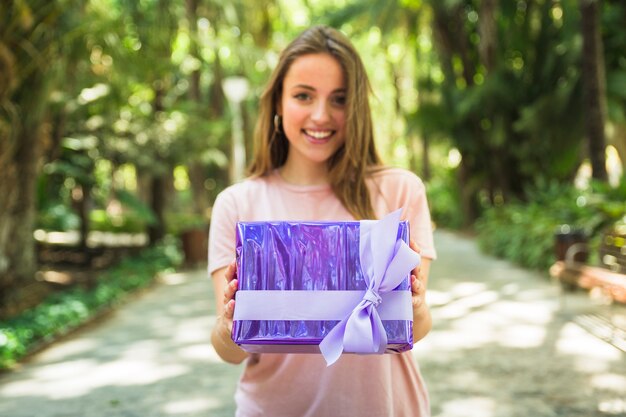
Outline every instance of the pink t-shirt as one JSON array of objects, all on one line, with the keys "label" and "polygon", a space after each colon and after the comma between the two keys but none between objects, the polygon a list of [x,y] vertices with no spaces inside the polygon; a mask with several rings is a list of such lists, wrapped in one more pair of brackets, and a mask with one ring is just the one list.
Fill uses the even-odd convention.
[{"label": "pink t-shirt", "polygon": [[[422,417],[430,416],[428,395],[417,365],[410,351],[401,354],[363,355],[345,354],[329,368],[320,354],[269,354],[253,355],[248,359],[235,395],[238,417],[270,416],[275,417],[340,417],[367,416]],[[327,185],[300,186],[287,183],[275,172],[265,177],[245,180],[226,189],[217,198],[213,208],[209,241],[209,273],[227,266],[235,257],[235,225],[237,221],[267,221],[271,220],[334,221],[354,220]],[[434,259],[436,255],[433,243],[432,229],[424,185],[418,177],[405,170],[390,168],[373,173],[367,181],[375,212],[378,219],[399,208],[403,208],[402,219],[410,221],[410,236],[419,245],[423,257]]]}]

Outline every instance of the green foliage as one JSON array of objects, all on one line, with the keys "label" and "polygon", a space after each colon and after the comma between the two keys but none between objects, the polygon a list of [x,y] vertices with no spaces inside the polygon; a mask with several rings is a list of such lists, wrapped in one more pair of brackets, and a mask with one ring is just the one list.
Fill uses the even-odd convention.
[{"label": "green foliage", "polygon": [[36,227],[40,229],[55,231],[64,231],[77,230],[80,225],[80,220],[77,214],[72,211],[67,205],[60,203],[51,204],[44,208],[40,209],[37,213],[37,218]]},{"label": "green foliage", "polygon": [[[502,7],[498,23],[497,48],[494,67],[487,70],[479,58],[477,42],[466,52],[471,54],[463,63],[463,72],[448,73],[441,88],[444,93],[442,104],[451,116],[448,131],[455,146],[460,150],[473,178],[488,178],[482,185],[492,195],[499,193],[523,198],[523,191],[541,178],[570,179],[580,163],[581,125],[580,74],[577,69],[580,56],[580,42],[573,34],[578,24],[576,1],[568,0],[559,3],[564,15],[562,20],[550,19],[551,5],[549,1],[537,6],[536,12],[525,13],[519,7]],[[478,23],[468,21],[463,35],[471,39],[479,30]],[[464,51],[460,46],[448,52],[457,56]],[[481,11],[474,2],[464,2],[469,7]],[[467,73],[472,75],[471,85],[467,78]]]},{"label": "green foliage", "polygon": [[449,169],[439,173],[430,180],[427,185],[427,194],[432,220],[440,227],[448,229],[460,229],[463,225],[463,218],[459,196],[458,182],[456,181],[455,170]]},{"label": "green foliage", "polygon": [[155,216],[151,209],[134,193],[129,192],[125,190],[119,190],[115,193],[118,199],[127,212],[132,213],[132,217],[139,219],[142,219],[142,223],[146,225],[153,225],[156,221]]},{"label": "green foliage", "polygon": [[196,229],[207,229],[209,225],[210,221],[201,215],[185,212],[169,212],[165,214],[166,228],[167,232],[175,236],[179,235],[183,232]]},{"label": "green foliage", "polygon": [[136,213],[132,212],[122,214],[113,216],[108,214],[105,210],[98,209],[90,211],[90,230],[103,232],[124,233],[141,233],[145,231],[147,224],[146,220]]},{"label": "green foliage", "polygon": [[127,258],[98,278],[98,283],[93,289],[75,288],[71,290],[53,294],[37,307],[0,323],[0,369],[9,368],[39,344],[47,342],[74,329],[108,308],[123,301],[127,294],[151,284],[158,273],[169,270],[182,262],[182,255],[173,242],[165,242],[158,246],[145,250],[136,258]]},{"label": "green foliage", "polygon": [[583,230],[591,239],[592,254],[597,248],[601,232],[626,216],[626,180],[618,188],[612,188],[600,183],[594,183],[587,189],[581,191],[570,185],[563,185],[556,182],[542,182],[526,191],[529,198],[528,202],[514,202],[488,208],[476,224],[479,244],[483,250],[499,257],[505,258],[526,267],[546,270],[554,261],[554,235],[559,225],[568,224],[575,228]]},{"label": "green foliage", "polygon": [[[89,214],[89,230],[122,233],[141,233],[145,231],[146,227],[155,223],[156,219],[151,209],[138,198],[136,194],[125,190],[116,190],[117,201],[121,204],[121,214],[110,214],[104,209],[92,209]],[[49,203],[38,211],[37,228],[52,231],[64,231],[77,230],[81,224],[78,216],[70,207],[70,202],[63,202],[57,201]]]}]

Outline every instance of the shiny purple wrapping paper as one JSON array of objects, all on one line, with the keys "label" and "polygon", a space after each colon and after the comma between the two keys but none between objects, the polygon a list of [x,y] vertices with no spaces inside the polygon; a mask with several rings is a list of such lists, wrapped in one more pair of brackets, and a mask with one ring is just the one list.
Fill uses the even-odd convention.
[{"label": "shiny purple wrapping paper", "polygon": [[[349,222],[288,222],[271,221],[267,222],[238,222],[236,233],[237,239],[236,246],[239,290],[278,290],[282,291],[301,290],[309,291],[332,290],[367,290],[367,283],[361,270],[359,247],[360,235],[360,223],[355,221]],[[321,341],[339,321],[329,321],[245,320],[234,320],[232,339],[246,351],[256,353],[318,353]],[[388,339],[386,353],[406,351],[412,349],[412,320],[382,320]],[[404,221],[399,224],[397,238],[409,243],[409,223]],[[410,279],[408,275],[394,291],[410,291]]]}]

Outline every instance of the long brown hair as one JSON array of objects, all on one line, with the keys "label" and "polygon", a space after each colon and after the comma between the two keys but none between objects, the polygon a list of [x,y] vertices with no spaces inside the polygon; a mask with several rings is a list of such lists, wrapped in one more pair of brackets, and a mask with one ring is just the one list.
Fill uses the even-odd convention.
[{"label": "long brown hair", "polygon": [[314,26],[300,34],[281,54],[280,58],[260,99],[259,115],[255,131],[255,151],[253,160],[248,170],[250,176],[264,176],[285,163],[289,144],[282,130],[275,127],[274,118],[277,113],[277,107],[282,95],[283,81],[292,63],[300,56],[319,53],[327,53],[334,57],[342,67],[346,83],[346,113],[345,142],[328,161],[329,179],[332,189],[347,210],[357,219],[375,218],[369,192],[365,182],[366,175],[371,168],[382,164],[375,147],[371,115],[368,98],[371,88],[364,66],[357,52],[347,37],[337,30],[324,26]]}]

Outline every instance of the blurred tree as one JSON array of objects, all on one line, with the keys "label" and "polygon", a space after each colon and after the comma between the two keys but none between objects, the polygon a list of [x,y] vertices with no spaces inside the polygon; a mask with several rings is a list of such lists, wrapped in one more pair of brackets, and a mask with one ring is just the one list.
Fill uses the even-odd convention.
[{"label": "blurred tree", "polygon": [[592,169],[592,174],[595,179],[606,181],[607,175],[605,161],[605,153],[606,143],[604,131],[605,127],[606,101],[606,88],[604,58],[604,51],[600,26],[601,9],[601,0],[579,0],[581,19],[581,29],[583,44],[581,62],[582,60],[582,79],[583,87],[585,130],[588,143],[588,151]]},{"label": "blurred tree", "polygon": [[[427,181],[430,176],[429,146],[433,131],[423,127],[418,121],[421,117],[415,112],[422,106],[428,106],[432,101],[437,99],[432,88],[433,57],[432,50],[420,44],[419,38],[428,35],[424,29],[428,27],[432,12],[422,1],[374,0],[369,2],[353,2],[330,13],[325,18],[330,26],[339,27],[347,22],[355,33],[374,27],[379,28],[382,33],[380,46],[385,55],[385,60],[393,89],[394,113],[396,117],[407,124],[404,132],[389,132],[389,143],[404,141],[407,150],[409,166],[415,172],[420,171],[417,155],[421,152],[421,177]],[[411,88],[407,88],[407,80],[417,87],[416,95],[418,103],[406,104],[406,97],[412,94]],[[416,143],[421,143],[421,151],[416,148]]]},{"label": "blurred tree", "polygon": [[18,286],[33,279],[36,265],[33,231],[35,216],[35,188],[42,155],[49,149],[53,148],[51,134],[45,123],[49,102],[50,91],[59,80],[64,59],[60,53],[61,46],[73,32],[71,16],[79,10],[82,3],[69,0],[52,2],[32,0],[16,2],[3,1],[0,10],[0,172],[2,177],[0,183],[0,281],[0,302],[7,298],[9,287]]},{"label": "blurred tree", "polygon": [[608,135],[607,139],[618,151],[622,165],[622,172],[626,174],[626,57],[624,53],[626,49],[626,33],[624,29],[626,22],[626,3],[619,0],[604,0],[601,24],[602,28],[604,51],[604,61],[606,72],[607,116],[610,127],[607,131]]},{"label": "blurred tree", "polygon": [[582,140],[580,132],[581,104],[577,99],[580,88],[580,73],[577,69],[580,50],[576,36],[579,17],[575,2],[567,0],[558,3],[525,1],[500,3],[485,1],[430,2],[435,12],[434,33],[445,79],[441,87],[444,99],[442,104],[449,115],[449,135],[463,157],[459,168],[466,224],[470,225],[479,213],[479,198],[483,196],[493,203],[514,198],[524,198],[527,187],[543,177],[570,180],[582,158],[580,145]]}]

